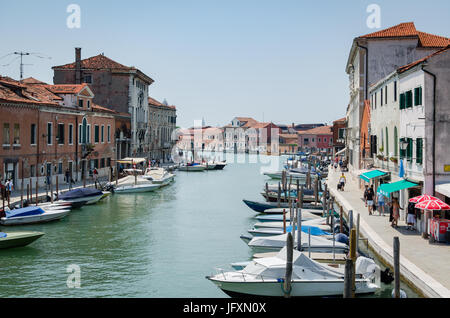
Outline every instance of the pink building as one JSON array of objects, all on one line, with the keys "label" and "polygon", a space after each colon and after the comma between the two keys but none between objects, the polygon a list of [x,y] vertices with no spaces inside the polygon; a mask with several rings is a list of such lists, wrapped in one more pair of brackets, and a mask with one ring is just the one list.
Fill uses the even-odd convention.
[{"label": "pink building", "polygon": [[304,131],[298,131],[298,144],[301,151],[314,153],[315,152],[325,153],[329,154],[332,150],[333,140],[332,126],[323,126]]}]

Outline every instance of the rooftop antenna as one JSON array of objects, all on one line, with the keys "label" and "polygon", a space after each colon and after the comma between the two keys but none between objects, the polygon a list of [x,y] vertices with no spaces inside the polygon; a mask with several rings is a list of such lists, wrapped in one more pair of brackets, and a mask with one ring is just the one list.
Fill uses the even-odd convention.
[{"label": "rooftop antenna", "polygon": [[34,52],[25,52],[19,51],[21,52],[14,52],[6,55],[0,58],[1,59],[10,55],[18,55],[18,57],[12,60],[10,63],[1,66],[7,66],[11,64],[11,63],[20,58],[20,81],[22,81],[24,72],[23,67],[25,65],[33,65],[31,64],[24,64],[23,61],[23,57],[32,55],[42,59],[51,59],[51,57],[47,56],[42,56],[45,55],[40,53]]}]

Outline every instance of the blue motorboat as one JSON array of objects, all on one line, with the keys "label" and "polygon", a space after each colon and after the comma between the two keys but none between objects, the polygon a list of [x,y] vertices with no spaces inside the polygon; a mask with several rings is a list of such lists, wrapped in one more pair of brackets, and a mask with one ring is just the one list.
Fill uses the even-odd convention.
[{"label": "blue motorboat", "polygon": [[57,198],[60,200],[71,202],[73,208],[78,208],[85,204],[93,204],[99,201],[103,197],[104,193],[100,190],[93,188],[79,188],[67,192],[61,195]]}]

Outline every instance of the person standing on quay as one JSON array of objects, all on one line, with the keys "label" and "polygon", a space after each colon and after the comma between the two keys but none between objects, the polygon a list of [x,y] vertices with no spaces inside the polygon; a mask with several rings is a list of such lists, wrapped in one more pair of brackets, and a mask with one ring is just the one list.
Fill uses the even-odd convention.
[{"label": "person standing on quay", "polygon": [[373,201],[375,193],[374,195],[374,192],[373,185],[371,185],[367,192],[366,196],[368,209],[369,213],[369,215],[372,215],[373,205],[374,201]]},{"label": "person standing on quay", "polygon": [[368,186],[366,183],[365,187],[364,196],[365,207],[367,207],[367,196],[368,190]]},{"label": "person standing on quay", "polygon": [[392,205],[392,210],[393,214],[392,217],[392,221],[391,226],[398,228],[398,220],[400,216],[400,211],[398,210],[403,210],[400,206],[398,200],[398,198],[393,198]]},{"label": "person standing on quay", "polygon": [[384,195],[379,192],[377,195],[377,203],[379,210],[379,214],[383,216],[384,216],[385,210],[385,202]]},{"label": "person standing on quay", "polygon": [[341,191],[344,191],[344,187],[346,182],[346,178],[344,174],[343,172],[339,180],[339,183]]},{"label": "person standing on quay", "polygon": [[95,184],[95,188],[97,189],[98,173],[97,169],[95,168],[94,167],[93,173],[93,177]]}]

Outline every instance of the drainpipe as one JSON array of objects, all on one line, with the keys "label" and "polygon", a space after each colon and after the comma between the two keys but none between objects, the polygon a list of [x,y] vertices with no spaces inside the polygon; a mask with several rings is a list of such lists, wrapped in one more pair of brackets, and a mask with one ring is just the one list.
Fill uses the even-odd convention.
[{"label": "drainpipe", "polygon": [[436,127],[435,123],[436,119],[436,75],[424,69],[424,65],[422,65],[422,71],[423,71],[433,77],[433,129],[432,142],[433,146],[432,155],[433,160],[432,161],[432,169],[433,173],[432,177],[433,183],[433,196],[437,195],[436,194],[435,188],[436,184],[435,175],[435,166],[436,162],[435,158],[435,154],[436,138],[435,140],[436,134]]},{"label": "drainpipe", "polygon": [[357,47],[358,47],[365,50],[366,54],[365,55],[365,98],[364,98],[365,100],[368,99],[368,48],[360,45],[356,42]]}]

